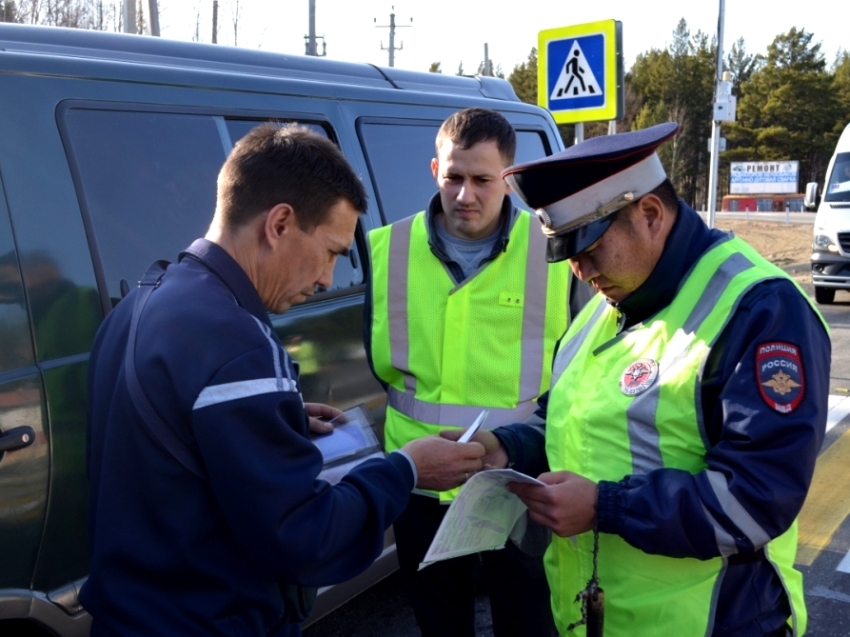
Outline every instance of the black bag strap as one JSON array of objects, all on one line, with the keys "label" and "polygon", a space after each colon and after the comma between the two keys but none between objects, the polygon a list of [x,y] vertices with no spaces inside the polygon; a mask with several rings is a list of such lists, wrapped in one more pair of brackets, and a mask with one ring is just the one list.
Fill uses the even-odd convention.
[{"label": "black bag strap", "polygon": [[160,284],[169,262],[160,260],[150,266],[139,284],[139,293],[135,300],[124,362],[126,380],[131,399],[149,433],[190,472],[202,480],[206,480],[206,474],[198,458],[165,421],[161,418],[152,405],[141,386],[137,374],[135,359],[135,351],[138,326],[141,314],[152,293]]}]

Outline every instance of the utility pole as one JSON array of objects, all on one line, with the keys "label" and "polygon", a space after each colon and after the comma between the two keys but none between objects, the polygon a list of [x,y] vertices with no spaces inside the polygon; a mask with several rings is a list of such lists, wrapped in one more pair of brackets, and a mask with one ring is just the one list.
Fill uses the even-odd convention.
[{"label": "utility pole", "polygon": [[218,0],[213,0],[213,5],[212,28],[212,43],[215,44],[217,43],[218,21]]},{"label": "utility pole", "polygon": [[717,44],[716,85],[715,100],[713,106],[713,121],[711,143],[710,170],[709,174],[707,224],[709,228],[714,228],[716,212],[719,158],[721,139],[721,121],[735,121],[736,99],[731,93],[731,82],[723,71],[723,43],[725,8],[725,0],[719,0],[719,10]]},{"label": "utility pole", "polygon": [[136,9],[135,0],[123,0],[123,31],[126,33],[137,33]]},{"label": "utility pole", "polygon": [[489,52],[488,43],[484,43],[484,53],[483,76],[493,76],[491,65],[489,58]]},{"label": "utility pole", "polygon": [[149,13],[148,20],[150,35],[156,37],[160,37],[159,17],[157,0],[148,0]]},{"label": "utility pole", "polygon": [[[390,28],[389,41],[389,46],[385,48],[381,41],[381,50],[387,50],[389,53],[389,67],[394,67],[394,52],[399,51],[403,49],[403,41],[399,47],[395,48],[395,29],[409,27],[413,25],[396,25],[395,20],[394,5],[390,15],[390,25],[376,25],[376,28]],[[412,24],[412,18],[410,20]]]},{"label": "utility pole", "polygon": [[[308,35],[304,35],[305,41],[305,55],[310,56],[322,57],[326,56],[326,42],[324,36],[316,36],[316,20],[315,16],[316,8],[316,0],[309,0],[309,10]],[[322,39],[323,49],[321,54],[318,54],[317,39]]]}]

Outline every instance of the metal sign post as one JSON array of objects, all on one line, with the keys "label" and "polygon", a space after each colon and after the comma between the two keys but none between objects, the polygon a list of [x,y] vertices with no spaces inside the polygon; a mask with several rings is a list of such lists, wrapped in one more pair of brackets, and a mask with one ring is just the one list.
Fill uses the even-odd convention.
[{"label": "metal sign post", "polygon": [[715,227],[716,206],[717,202],[718,171],[720,146],[721,121],[735,121],[736,99],[731,93],[731,83],[729,74],[723,72],[723,41],[725,10],[725,0],[719,0],[719,11],[717,40],[716,89],[713,116],[708,194],[707,224],[710,229]]}]

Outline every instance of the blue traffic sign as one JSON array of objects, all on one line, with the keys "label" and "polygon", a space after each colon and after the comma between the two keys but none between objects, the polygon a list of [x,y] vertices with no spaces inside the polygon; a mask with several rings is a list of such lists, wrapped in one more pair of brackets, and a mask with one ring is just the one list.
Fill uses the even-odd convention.
[{"label": "blue traffic sign", "polygon": [[548,88],[550,110],[568,110],[599,107],[605,105],[605,94],[604,79],[605,75],[604,38],[600,33],[583,37],[549,41],[548,46]]},{"label": "blue traffic sign", "polygon": [[538,104],[549,109],[557,123],[571,123],[602,120],[618,119],[623,112],[621,23],[613,19],[598,22],[541,31],[539,35],[538,86]]}]

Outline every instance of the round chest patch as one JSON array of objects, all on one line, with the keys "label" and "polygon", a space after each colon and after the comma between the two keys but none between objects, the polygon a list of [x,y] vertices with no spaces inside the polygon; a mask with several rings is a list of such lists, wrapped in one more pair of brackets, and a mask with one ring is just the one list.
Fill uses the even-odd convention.
[{"label": "round chest patch", "polygon": [[640,394],[647,390],[655,381],[658,375],[658,365],[656,361],[652,359],[640,359],[630,364],[623,373],[619,385],[620,389],[625,395],[632,396]]}]

